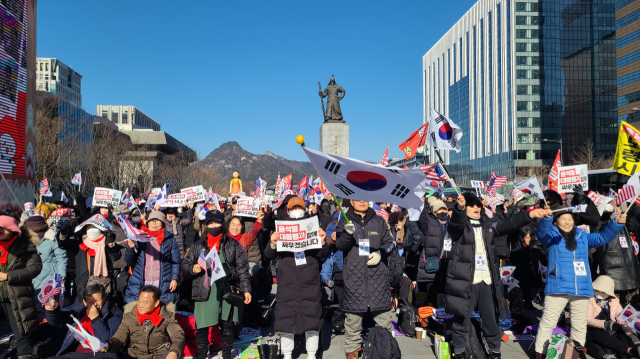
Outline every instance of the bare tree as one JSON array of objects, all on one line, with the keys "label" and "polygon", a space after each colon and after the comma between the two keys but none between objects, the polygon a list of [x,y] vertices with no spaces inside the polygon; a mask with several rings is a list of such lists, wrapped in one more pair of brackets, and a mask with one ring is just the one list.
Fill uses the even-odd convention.
[{"label": "bare tree", "polygon": [[595,169],[602,169],[611,168],[613,164],[613,158],[598,157],[595,149],[594,143],[588,137],[584,142],[578,149],[576,154],[572,158],[573,163],[578,164],[587,164],[590,170]]}]

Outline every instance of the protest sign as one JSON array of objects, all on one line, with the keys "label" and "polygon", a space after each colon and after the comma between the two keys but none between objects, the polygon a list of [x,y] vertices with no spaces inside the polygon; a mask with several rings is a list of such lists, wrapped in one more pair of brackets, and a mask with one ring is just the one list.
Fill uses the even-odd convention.
[{"label": "protest sign", "polygon": [[483,181],[479,181],[471,180],[471,186],[475,188],[484,188],[484,184]]},{"label": "protest sign", "polygon": [[598,209],[600,215],[602,216],[602,215],[607,204],[614,199],[614,198],[601,195],[595,192],[591,191],[588,195],[588,198],[590,198],[594,204]]},{"label": "protest sign", "polygon": [[582,186],[582,189],[586,191],[588,188],[588,167],[585,163],[581,165],[569,166],[565,166],[559,167],[558,184],[558,193],[568,193],[573,192],[574,187],[578,185]]},{"label": "protest sign", "polygon": [[311,249],[318,249],[322,247],[319,235],[318,234],[319,225],[317,216],[309,218],[295,221],[276,221],[276,230],[279,234],[279,239],[277,243],[277,252],[299,252]]},{"label": "protest sign", "polygon": [[70,208],[58,208],[51,214],[50,218],[52,222],[52,226],[57,228],[61,226],[64,221],[70,221],[73,216]]},{"label": "protest sign", "polygon": [[101,230],[101,231],[112,230],[112,226],[102,215],[98,214],[96,214],[80,224],[76,227],[75,232],[77,232],[87,225],[92,225]]},{"label": "protest sign", "polygon": [[107,207],[105,206],[117,207],[120,203],[122,196],[122,191],[106,188],[96,187],[93,195],[92,206],[100,206]]},{"label": "protest sign", "polygon": [[257,200],[258,205],[257,209],[254,205],[255,198],[250,197],[240,197],[237,202],[236,207],[236,216],[246,217],[257,218],[257,212],[258,214],[260,199]]},{"label": "protest sign", "polygon": [[167,198],[166,202],[161,205],[161,207],[182,207],[185,205],[186,201],[186,194],[182,193],[175,193],[177,194],[172,194],[167,196]]},{"label": "protest sign", "polygon": [[205,192],[204,188],[200,185],[198,186],[190,187],[182,189],[181,188],[181,193],[182,193],[186,195],[185,200],[188,201],[192,200],[195,202],[205,201],[206,197],[205,196]]}]

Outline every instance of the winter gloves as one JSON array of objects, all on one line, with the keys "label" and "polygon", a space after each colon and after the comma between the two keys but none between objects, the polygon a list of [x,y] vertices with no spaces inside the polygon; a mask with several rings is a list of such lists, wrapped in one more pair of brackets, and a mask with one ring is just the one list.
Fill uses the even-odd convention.
[{"label": "winter gloves", "polygon": [[604,323],[605,329],[614,332],[622,328],[621,327],[617,322],[609,320],[606,320]]},{"label": "winter gloves", "polygon": [[367,263],[368,266],[374,266],[378,265],[381,259],[381,255],[379,250],[371,253],[370,253],[368,262]]},{"label": "winter gloves", "polygon": [[354,235],[353,234],[355,231],[355,225],[353,223],[349,223],[344,226],[345,231],[350,235]]}]

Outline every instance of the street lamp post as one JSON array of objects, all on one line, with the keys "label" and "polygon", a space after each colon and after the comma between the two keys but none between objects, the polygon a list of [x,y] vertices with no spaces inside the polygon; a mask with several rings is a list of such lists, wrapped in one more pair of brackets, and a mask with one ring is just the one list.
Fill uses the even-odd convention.
[{"label": "street lamp post", "polygon": [[543,139],[543,142],[555,142],[560,143],[560,155],[561,165],[563,162],[562,158],[563,158],[562,140],[563,139],[557,140]]}]

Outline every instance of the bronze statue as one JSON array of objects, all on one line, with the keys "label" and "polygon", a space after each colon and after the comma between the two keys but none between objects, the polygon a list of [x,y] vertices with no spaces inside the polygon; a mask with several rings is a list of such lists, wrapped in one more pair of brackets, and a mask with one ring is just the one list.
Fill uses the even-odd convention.
[{"label": "bronze statue", "polygon": [[[321,91],[321,87],[319,82],[319,88],[320,90],[319,95],[321,98],[323,108],[323,113],[325,122],[345,122],[343,118],[340,106],[340,102],[344,97],[346,92],[342,87],[336,84],[335,79],[332,74],[331,80],[324,90],[325,91]],[[324,109],[324,102],[322,99],[327,97],[327,101],[326,112]]]}]

